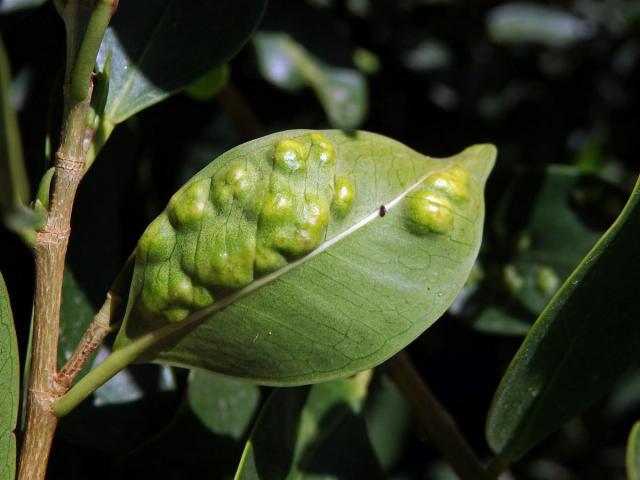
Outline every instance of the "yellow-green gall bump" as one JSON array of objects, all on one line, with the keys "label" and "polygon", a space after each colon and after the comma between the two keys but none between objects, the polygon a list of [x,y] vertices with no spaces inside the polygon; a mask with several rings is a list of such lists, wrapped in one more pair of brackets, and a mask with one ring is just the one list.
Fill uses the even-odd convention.
[{"label": "yellow-green gall bump", "polygon": [[466,185],[468,185],[469,179],[469,174],[467,170],[463,167],[459,165],[454,165],[448,172],[455,177],[461,182],[465,184]]},{"label": "yellow-green gall bump", "polygon": [[151,281],[145,281],[141,294],[142,305],[146,311],[153,312],[161,312],[167,308],[168,301],[167,296],[167,290],[165,285],[157,284]]},{"label": "yellow-green gall bump", "polygon": [[334,192],[332,204],[332,211],[339,217],[345,217],[349,212],[353,204],[355,197],[355,189],[347,177],[336,177],[334,183]]},{"label": "yellow-green gall bump", "polygon": [[214,302],[214,298],[211,294],[206,288],[202,287],[194,287],[193,291],[193,295],[192,304],[195,309],[201,309],[210,305]]},{"label": "yellow-green gall bump", "polygon": [[164,315],[171,323],[180,322],[190,315],[190,310],[185,308],[181,308],[173,308],[169,309],[164,312]]},{"label": "yellow-green gall bump", "polygon": [[195,228],[200,222],[208,204],[210,182],[207,178],[193,183],[184,190],[177,192],[171,199],[168,206],[167,212],[172,224],[176,228]]},{"label": "yellow-green gall bump", "polygon": [[310,138],[312,145],[312,151],[316,154],[319,161],[321,165],[332,166],[334,162],[335,156],[335,149],[332,143],[324,136],[318,133],[311,133]]},{"label": "yellow-green gall bump", "polygon": [[239,251],[216,250],[211,257],[207,259],[206,265],[198,265],[197,271],[197,275],[204,285],[211,287],[238,288],[245,286],[253,281],[253,255],[252,251]]},{"label": "yellow-green gall bump", "polygon": [[243,205],[247,204],[249,200],[255,193],[255,185],[257,181],[257,176],[255,170],[243,161],[236,161],[231,163],[214,175],[212,182],[212,193],[211,197],[214,203],[220,208],[231,205],[234,200],[238,201]]},{"label": "yellow-green gall bump", "polygon": [[140,260],[153,263],[168,260],[171,256],[176,243],[175,232],[165,214],[162,214],[153,221],[145,231],[139,241],[137,254],[140,255]]},{"label": "yellow-green gall bump", "polygon": [[187,304],[191,304],[193,297],[193,288],[191,280],[181,270],[177,269],[172,271],[169,277],[169,300],[174,303]]},{"label": "yellow-green gall bump", "polygon": [[279,253],[271,248],[264,245],[258,245],[256,250],[255,263],[254,263],[256,271],[262,273],[266,273],[277,270],[277,269],[282,267],[287,263],[285,258]]},{"label": "yellow-green gall bump", "polygon": [[405,214],[408,220],[408,226],[410,230],[417,234],[425,234],[431,232],[441,234],[445,234],[451,231],[453,224],[453,215],[451,203],[447,199],[442,196],[434,194],[427,190],[421,189],[407,196],[404,202]]},{"label": "yellow-green gall bump", "polygon": [[285,225],[279,230],[274,239],[274,245],[275,247],[293,257],[298,257],[306,254],[310,252],[318,246],[322,240],[329,218],[329,209],[325,202],[318,196],[307,195],[301,211],[294,219],[294,225]]},{"label": "yellow-green gall bump", "polygon": [[294,199],[291,193],[284,191],[281,192],[269,193],[264,198],[261,215],[264,222],[274,222],[283,220],[293,215],[294,203]]},{"label": "yellow-green gall bump", "polygon": [[460,179],[449,171],[447,172],[440,172],[429,176],[424,183],[432,190],[443,194],[455,201],[466,201],[469,197],[467,182]]},{"label": "yellow-green gall bump", "polygon": [[[235,158],[198,176],[175,194],[164,213],[151,224],[139,242],[137,269],[143,269],[137,306],[141,314],[150,319],[160,318],[168,322],[182,321],[195,311],[209,306],[232,290],[243,288],[256,278],[283,267],[290,261],[310,253],[324,241],[331,214],[339,218],[348,215],[355,200],[355,188],[347,178],[335,176],[336,146],[322,134],[312,133],[279,141],[272,146],[271,158]],[[265,165],[259,162],[273,162]]]},{"label": "yellow-green gall bump", "polygon": [[289,173],[304,170],[306,158],[308,154],[307,147],[298,141],[289,139],[279,141],[276,147],[274,157],[275,167],[282,171]]},{"label": "yellow-green gall bump", "polygon": [[469,175],[466,169],[457,164],[447,170],[434,173],[427,177],[420,188],[406,197],[404,201],[405,212],[410,230],[418,234],[425,234],[429,232],[444,234],[449,233],[453,227],[454,217],[452,201],[456,204],[467,201],[469,197],[468,186]]}]

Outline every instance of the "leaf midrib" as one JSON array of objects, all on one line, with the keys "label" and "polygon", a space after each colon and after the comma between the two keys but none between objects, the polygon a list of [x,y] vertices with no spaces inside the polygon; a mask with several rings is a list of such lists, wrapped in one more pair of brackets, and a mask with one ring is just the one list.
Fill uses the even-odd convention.
[{"label": "leaf midrib", "polygon": [[[371,213],[345,230],[328,240],[307,255],[302,257],[287,264],[281,268],[254,281],[245,287],[222,298],[210,306],[200,310],[194,313],[180,323],[190,324],[199,321],[216,312],[225,308],[237,300],[246,296],[265,285],[279,278],[290,271],[302,265],[332,247],[340,241],[354,233],[380,217],[380,213],[381,207],[379,206]],[[404,190],[397,196],[384,206],[384,209],[387,213],[394,208],[410,193],[415,189],[419,187],[430,174],[430,172],[422,176],[414,183]]]}]

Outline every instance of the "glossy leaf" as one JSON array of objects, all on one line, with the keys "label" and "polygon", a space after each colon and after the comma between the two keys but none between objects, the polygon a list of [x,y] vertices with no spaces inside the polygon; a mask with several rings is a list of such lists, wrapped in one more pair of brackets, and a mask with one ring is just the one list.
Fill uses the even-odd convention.
[{"label": "glossy leaf", "polygon": [[16,427],[19,399],[19,361],[17,341],[8,293],[2,275],[0,275],[0,414],[0,480],[12,480],[15,474],[16,458],[16,441],[14,432]]},{"label": "glossy leaf", "polygon": [[366,116],[368,100],[366,79],[360,72],[351,69],[337,68],[322,63],[286,33],[258,32],[254,38],[260,71],[265,78],[278,87],[295,92],[305,86],[313,88],[332,126],[339,128],[354,128],[360,125]]},{"label": "glossy leaf", "polygon": [[366,427],[360,412],[367,393],[367,383],[370,372],[364,372],[354,378],[346,380],[338,380],[307,387],[280,389],[275,390],[264,406],[247,443],[234,479],[311,478],[335,479],[342,478],[365,478],[369,479],[384,478],[367,437]]},{"label": "glossy leaf", "polygon": [[262,15],[266,4],[266,0],[246,0],[203,2],[187,5],[177,0],[155,0],[143,2],[121,2],[102,43],[97,60],[98,69],[103,70],[106,60],[111,57],[111,69],[109,92],[104,115],[109,123],[117,124],[145,108],[162,100],[171,94],[182,89],[207,72],[224,64],[234,55],[249,38]]},{"label": "glossy leaf", "polygon": [[636,422],[633,426],[628,439],[626,454],[626,462],[627,480],[640,480],[640,422]]},{"label": "glossy leaf", "polygon": [[156,436],[123,459],[115,473],[118,478],[135,478],[139,476],[152,476],[197,479],[226,478],[234,472],[243,449],[244,442],[259,405],[260,395],[260,388],[254,385],[225,379],[202,371],[192,371],[189,376],[186,394],[176,414],[169,424]]},{"label": "glossy leaf", "polygon": [[283,385],[310,383],[346,376],[381,363],[407,345],[443,314],[464,282],[478,253],[483,223],[483,185],[496,157],[493,145],[476,145],[451,158],[437,159],[424,156],[395,141],[372,133],[315,132],[296,130],[271,135],[234,148],[206,167],[173,196],[166,211],[151,224],[139,242],[127,313],[114,347],[119,352],[113,364],[147,350],[144,360],[201,368],[266,384]]},{"label": "glossy leaf", "polygon": [[498,455],[497,465],[505,466],[519,458],[535,445],[570,419],[581,412],[612,388],[617,380],[631,367],[638,364],[637,346],[640,341],[640,331],[637,327],[637,319],[640,314],[636,287],[640,281],[640,257],[636,254],[640,239],[640,184],[639,181],[625,208],[614,224],[587,255],[557,293],[533,326],[505,374],[495,395],[488,417],[486,434],[489,444]]}]

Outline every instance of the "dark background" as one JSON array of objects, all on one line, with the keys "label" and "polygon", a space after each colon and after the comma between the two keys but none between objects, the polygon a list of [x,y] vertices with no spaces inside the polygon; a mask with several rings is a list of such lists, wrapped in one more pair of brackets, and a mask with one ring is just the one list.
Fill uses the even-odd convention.
[{"label": "dark background", "polygon": [[[518,264],[522,232],[537,229],[529,223],[535,210],[556,214],[540,195],[551,164],[563,164],[574,177],[590,181],[588,203],[570,204],[574,215],[582,221],[590,243],[613,221],[634,181],[639,165],[640,6],[638,2],[585,0],[529,3],[550,8],[538,17],[525,9],[519,13],[530,34],[521,28],[504,32],[491,20],[501,7],[523,5],[514,2],[435,0],[309,1],[273,0],[259,30],[288,32],[313,55],[330,65],[354,69],[353,51],[363,47],[377,56],[380,68],[367,76],[369,109],[361,128],[396,138],[419,151],[434,156],[448,156],[473,143],[492,142],[499,147],[499,161],[487,189],[487,227],[480,266],[484,272],[472,294],[410,347],[411,357],[482,457],[490,454],[483,435],[487,409],[502,374],[521,341],[523,330],[538,314],[541,306],[513,290],[507,267]],[[81,186],[75,208],[69,264],[90,303],[99,305],[110,283],[149,221],[161,210],[170,196],[190,175],[230,147],[265,133],[292,128],[330,128],[312,88],[293,93],[275,87],[262,78],[251,42],[230,62],[230,82],[214,101],[199,102],[181,93],[139,114],[119,127]],[[12,63],[20,124],[33,190],[47,167],[44,138],[50,131],[55,145],[64,49],[64,29],[50,4],[0,17],[0,27]],[[639,413],[640,387],[634,373],[613,393],[543,444],[513,468],[517,479],[624,479],[624,447],[629,428]],[[107,440],[134,448],[158,432],[171,419],[185,374],[177,372],[178,391],[159,393],[152,386],[145,390],[150,399],[121,404],[115,409]],[[76,427],[84,418],[70,419],[68,429],[63,423],[52,458],[52,478],[108,478],[117,454],[97,441],[88,445]],[[25,352],[32,293],[32,263],[30,255],[13,234],[0,227],[0,266],[11,294],[21,346]],[[438,456],[418,428],[407,425],[402,453],[389,469],[394,478],[448,478],[439,472]],[[489,306],[507,311],[489,331],[476,322]],[[158,368],[148,367],[133,371],[140,383],[152,385]],[[564,240],[569,246],[578,240],[569,235]],[[575,265],[584,252],[568,260]],[[578,198],[571,190],[567,203]]]}]

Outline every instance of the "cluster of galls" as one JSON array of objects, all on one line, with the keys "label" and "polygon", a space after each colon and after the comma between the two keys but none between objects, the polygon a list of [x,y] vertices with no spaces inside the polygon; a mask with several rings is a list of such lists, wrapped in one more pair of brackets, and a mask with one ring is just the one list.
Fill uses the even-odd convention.
[{"label": "cluster of galls", "polygon": [[468,187],[469,178],[467,170],[460,166],[456,165],[447,170],[434,173],[428,176],[422,184],[405,198],[404,205],[408,228],[414,233],[422,235],[430,232],[444,234],[451,232],[453,227],[455,206],[468,200],[469,196]]},{"label": "cluster of galls", "polygon": [[194,311],[212,304],[216,298],[228,291],[245,287],[256,278],[280,268],[292,260],[310,253],[323,241],[331,215],[344,218],[350,210],[356,193],[349,179],[335,176],[335,146],[325,137],[315,132],[295,140],[286,139],[276,143],[269,168],[261,168],[244,159],[231,160],[210,178],[194,178],[173,196],[167,208],[147,229],[139,241],[135,268],[141,272],[137,306],[143,315],[151,319],[162,317],[170,321],[180,321]]}]

